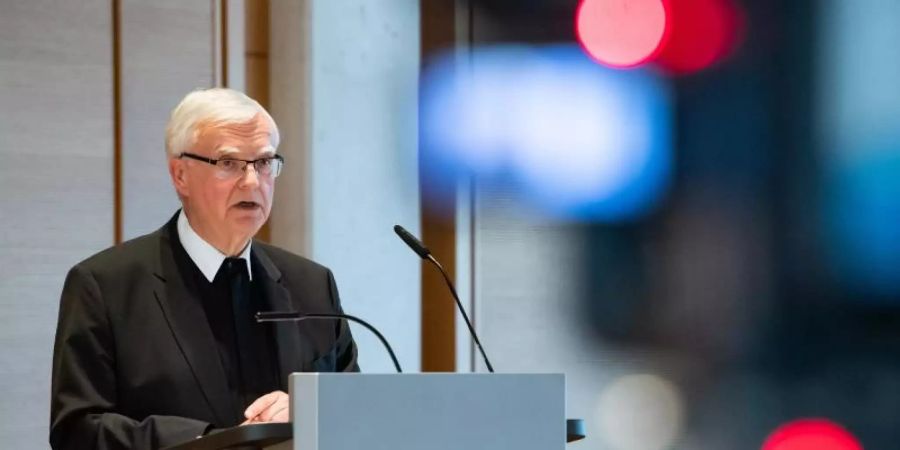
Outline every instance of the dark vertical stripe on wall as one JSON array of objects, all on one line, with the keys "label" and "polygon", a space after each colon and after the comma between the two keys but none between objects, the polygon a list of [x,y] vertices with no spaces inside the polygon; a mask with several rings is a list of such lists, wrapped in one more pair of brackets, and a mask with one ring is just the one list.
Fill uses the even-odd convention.
[{"label": "dark vertical stripe on wall", "polygon": [[[470,295],[469,312],[470,318],[473,323],[473,327],[477,330],[478,314],[476,306],[476,265],[477,261],[476,254],[476,218],[477,184],[473,178],[469,184],[469,189],[470,197],[468,206],[470,210],[469,215],[469,265]],[[464,6],[466,13],[466,22],[465,27],[467,44],[469,49],[475,48],[475,40],[474,11],[472,0],[464,0]],[[469,367],[473,369],[477,367],[475,362],[477,356],[474,341],[470,341],[469,346]],[[467,54],[470,64],[472,63],[471,59],[473,54],[470,50]]]},{"label": "dark vertical stripe on wall", "polygon": [[120,4],[121,0],[111,0],[112,28],[112,83],[113,93],[112,97],[113,115],[113,194],[114,201],[113,210],[114,223],[113,227],[115,244],[121,243],[123,239],[123,192],[122,161],[121,84],[121,38],[120,27],[121,23]]},{"label": "dark vertical stripe on wall", "polygon": [[[244,54],[245,68],[245,90],[246,94],[257,101],[266,109],[270,108],[269,48],[270,44],[269,33],[269,0],[254,0],[245,2],[245,50]],[[271,234],[270,221],[267,221],[256,235],[257,239],[267,242],[271,241]],[[287,164],[294,164],[294,161]]]},{"label": "dark vertical stripe on wall", "polygon": [[[451,372],[456,370],[456,305],[441,276],[430,265],[423,262],[422,268],[421,329],[421,370],[425,372]],[[446,269],[450,278],[456,280],[456,225],[455,221],[456,205],[456,182],[435,182],[433,177],[425,177],[423,168],[430,164],[424,160],[430,153],[420,150],[419,155],[422,240]],[[424,66],[434,54],[446,50],[452,50],[456,45],[456,0],[420,0],[421,61]],[[446,204],[436,204],[434,199],[450,199]]]},{"label": "dark vertical stripe on wall", "polygon": [[228,59],[228,47],[229,43],[228,38],[228,0],[219,0],[221,13],[220,18],[220,33],[219,37],[221,45],[220,50],[220,69],[222,86],[227,87],[229,86]]},{"label": "dark vertical stripe on wall", "polygon": [[[467,306],[472,324],[474,329],[478,329],[477,324],[479,319],[476,304],[476,265],[477,261],[476,256],[476,235],[477,231],[476,222],[476,218],[477,184],[473,179],[469,184],[469,221],[468,225],[469,231],[469,275],[469,303]],[[476,358],[480,356],[475,348],[474,341],[469,340],[469,365],[467,369],[475,370],[476,366]],[[471,5],[467,5],[467,6],[471,12]],[[473,40],[469,40],[470,46]],[[470,19],[469,25],[473,24]]]},{"label": "dark vertical stripe on wall", "polygon": [[210,21],[211,31],[210,35],[211,51],[210,59],[211,73],[211,82],[210,86],[221,87],[228,87],[228,63],[227,50],[228,46],[227,9],[227,0],[209,0],[210,12]]}]

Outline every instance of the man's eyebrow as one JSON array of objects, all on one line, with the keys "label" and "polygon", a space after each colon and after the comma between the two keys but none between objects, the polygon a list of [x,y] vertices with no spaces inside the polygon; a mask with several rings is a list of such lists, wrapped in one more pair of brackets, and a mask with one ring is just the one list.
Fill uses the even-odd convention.
[{"label": "man's eyebrow", "polygon": [[221,158],[219,157],[226,156],[236,154],[240,152],[239,148],[233,147],[221,147],[217,149],[216,148],[215,155],[216,153],[216,158]]},{"label": "man's eyebrow", "polygon": [[[240,153],[241,151],[239,148],[230,146],[217,148],[215,154],[215,158],[218,159],[225,156],[232,156]],[[260,148],[259,153],[260,156],[270,156],[275,155],[276,151],[274,147],[268,145]]]}]

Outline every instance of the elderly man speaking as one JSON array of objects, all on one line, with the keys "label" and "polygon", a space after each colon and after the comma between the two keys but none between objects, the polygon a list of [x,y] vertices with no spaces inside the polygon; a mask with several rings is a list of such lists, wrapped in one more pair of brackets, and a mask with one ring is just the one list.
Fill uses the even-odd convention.
[{"label": "elderly man speaking", "polygon": [[255,323],[254,313],[268,310],[339,313],[341,307],[332,274],[327,268],[278,248],[251,240],[269,216],[275,183],[285,161],[276,152],[280,135],[272,118],[257,102],[234,90],[217,88],[190,92],[172,112],[166,135],[169,174],[183,207],[157,231],[106,250],[72,267],[62,292],[53,359],[50,440],[53,449],[82,449],[155,448],[185,441],[214,429],[248,423],[288,420],[287,374],[297,371],[358,371],[355,344],[345,322]]}]

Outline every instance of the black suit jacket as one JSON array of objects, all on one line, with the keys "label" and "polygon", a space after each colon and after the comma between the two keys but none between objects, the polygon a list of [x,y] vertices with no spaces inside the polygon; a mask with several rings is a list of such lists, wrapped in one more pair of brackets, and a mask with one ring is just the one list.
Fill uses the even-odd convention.
[{"label": "black suit jacket", "polygon": [[[83,449],[156,448],[182,442],[202,434],[211,426],[231,426],[242,421],[241,410],[228,391],[226,375],[200,299],[190,294],[175,258],[177,247],[176,215],[163,228],[95,255],[71,268],[63,288],[53,356],[50,441],[54,449]],[[332,272],[316,263],[264,243],[253,242],[251,256],[263,270],[253,274],[254,282],[259,282],[273,310],[308,312],[342,312]],[[287,374],[299,371],[358,371],[356,346],[344,321],[308,321],[274,324],[281,386],[287,392]]]}]

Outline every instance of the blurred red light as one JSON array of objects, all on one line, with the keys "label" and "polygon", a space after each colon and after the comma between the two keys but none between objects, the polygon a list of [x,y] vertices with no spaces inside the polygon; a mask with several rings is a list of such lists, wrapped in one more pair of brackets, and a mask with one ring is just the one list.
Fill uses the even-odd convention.
[{"label": "blurred red light", "polygon": [[579,41],[589,55],[602,64],[618,68],[634,67],[652,59],[658,51],[667,29],[666,11],[662,0],[582,0],[576,14],[576,32]]},{"label": "blurred red light", "polygon": [[783,425],[774,431],[767,439],[763,445],[762,450],[862,450],[862,446],[856,438],[840,425],[825,419],[800,419]]},{"label": "blurred red light", "polygon": [[669,16],[669,29],[665,44],[660,50],[657,60],[660,65],[670,72],[680,74],[695,72],[710,66],[725,56],[735,47],[743,28],[743,17],[738,7],[730,0],[666,0],[666,6]]}]

